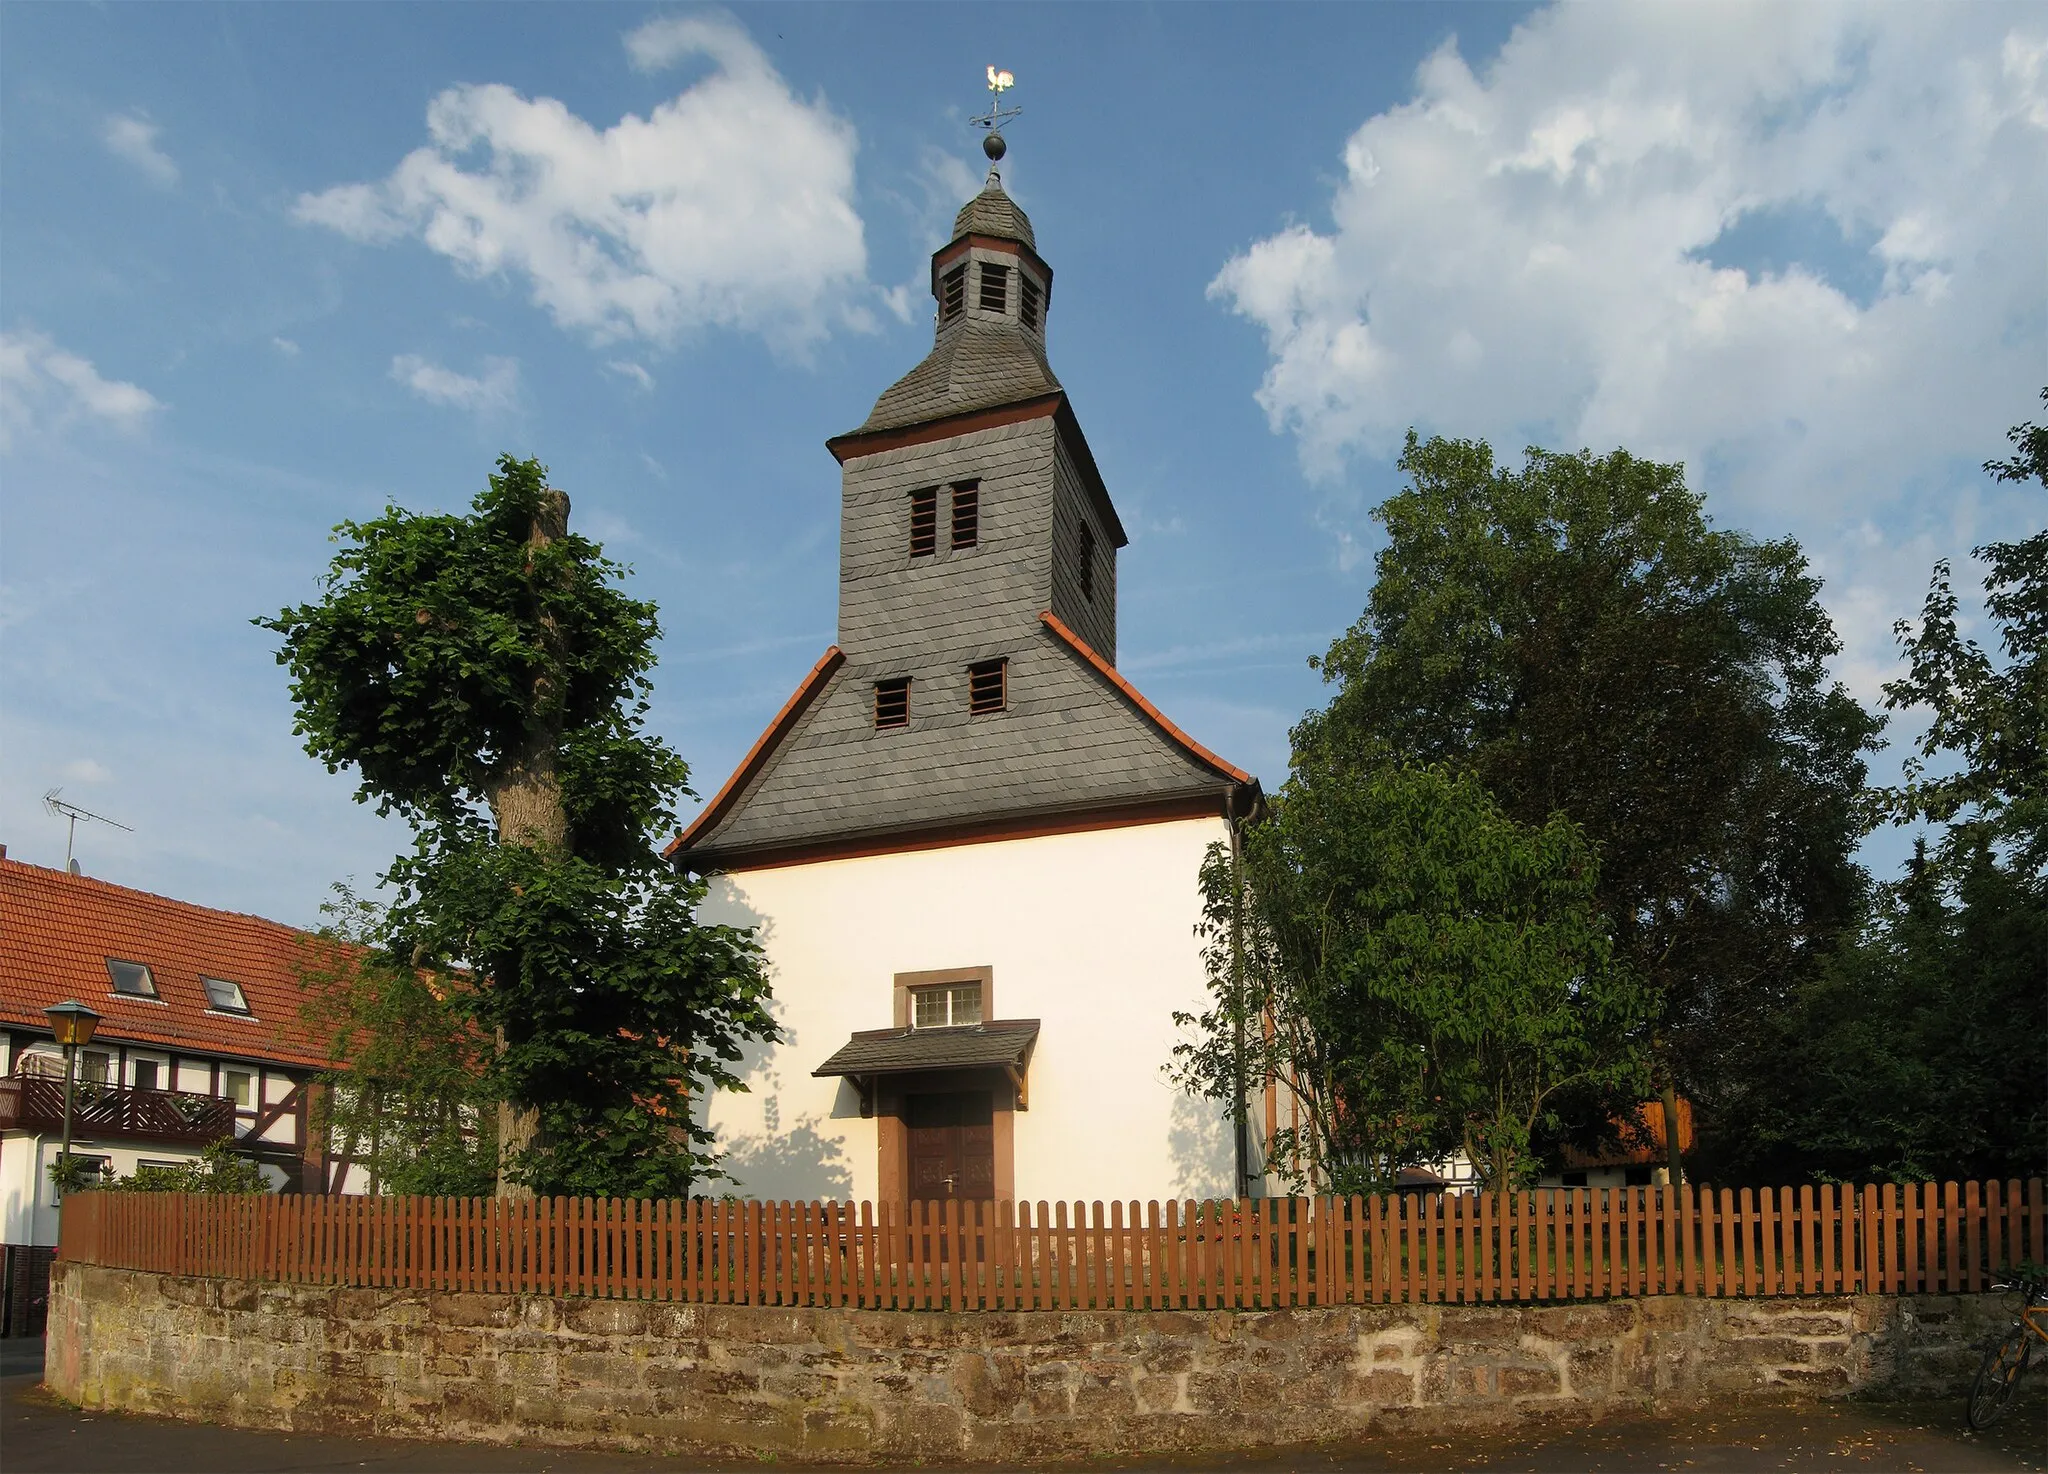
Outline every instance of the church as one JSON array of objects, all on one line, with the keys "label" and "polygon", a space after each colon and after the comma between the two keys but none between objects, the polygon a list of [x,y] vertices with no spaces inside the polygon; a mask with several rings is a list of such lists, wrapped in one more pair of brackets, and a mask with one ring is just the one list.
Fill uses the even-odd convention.
[{"label": "church", "polygon": [[1045,350],[1055,282],[1028,219],[992,172],[930,264],[937,327],[931,354],[882,394],[863,424],[827,443],[842,469],[838,635],[727,781],[667,850],[676,866],[712,878],[703,919],[759,928],[784,1039],[743,1062],[749,1093],[720,1093],[708,1107],[738,1193],[760,1198],[1141,1200],[1232,1195],[1238,1166],[1227,1107],[1185,1096],[1168,1079],[1178,1010],[1200,1012],[1207,992],[1198,936],[1200,863],[1261,801],[1258,781],[1178,728],[1117,671],[1118,556],[1127,534]]}]

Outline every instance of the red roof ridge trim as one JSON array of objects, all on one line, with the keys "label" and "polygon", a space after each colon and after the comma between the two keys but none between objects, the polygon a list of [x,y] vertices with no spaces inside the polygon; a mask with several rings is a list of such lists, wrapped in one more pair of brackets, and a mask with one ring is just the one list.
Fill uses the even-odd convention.
[{"label": "red roof ridge trim", "polygon": [[723,817],[795,722],[802,716],[830,676],[845,659],[844,652],[835,644],[828,648],[746,754],[727,781],[676,838],[661,851],[669,859],[701,838]]},{"label": "red roof ridge trim", "polygon": [[1199,743],[1169,719],[1049,609],[1038,616],[1045,626],[1066,643],[1155,723],[1172,739],[1200,761],[1238,783],[1248,784],[1254,781],[1250,774],[1223,759]]}]

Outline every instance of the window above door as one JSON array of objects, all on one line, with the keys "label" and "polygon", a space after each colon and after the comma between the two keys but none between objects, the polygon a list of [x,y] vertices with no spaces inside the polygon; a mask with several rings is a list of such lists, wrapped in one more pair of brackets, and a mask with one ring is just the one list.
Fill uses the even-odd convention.
[{"label": "window above door", "polygon": [[910,1026],[917,1029],[959,1027],[980,1024],[984,1020],[982,983],[978,980],[910,988],[911,1013]]}]

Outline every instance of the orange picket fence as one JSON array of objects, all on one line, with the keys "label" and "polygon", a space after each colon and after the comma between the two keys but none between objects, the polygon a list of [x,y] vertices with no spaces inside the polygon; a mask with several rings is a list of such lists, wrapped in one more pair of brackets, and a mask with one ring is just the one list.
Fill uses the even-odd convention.
[{"label": "orange picket fence", "polygon": [[62,1260],[151,1272],[323,1285],[654,1299],[685,1302],[960,1310],[1261,1308],[1361,1303],[1550,1301],[1637,1295],[1770,1296],[1984,1290],[2003,1267],[2048,1260],[2042,1180],[1780,1189],[1636,1188],[1155,1203],[801,1203],[724,1200],[544,1199],[528,1201],[336,1196],[227,1197],[90,1191],[63,1205]]}]

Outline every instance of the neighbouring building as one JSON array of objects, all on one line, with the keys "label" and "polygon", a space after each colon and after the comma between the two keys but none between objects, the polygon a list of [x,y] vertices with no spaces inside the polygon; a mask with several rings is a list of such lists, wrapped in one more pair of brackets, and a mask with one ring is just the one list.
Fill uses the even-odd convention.
[{"label": "neighbouring building", "polygon": [[1045,348],[1054,272],[1036,250],[1032,225],[992,173],[930,265],[937,326],[932,353],[882,395],[862,426],[827,443],[842,467],[838,642],[824,654],[731,777],[669,849],[677,866],[715,876],[704,918],[760,927],[785,1039],[744,1062],[752,1093],[717,1095],[708,1110],[741,1191],[765,1197],[1139,1199],[1231,1194],[1237,1153],[1223,1108],[1182,1096],[1167,1079],[1180,1011],[1204,1006],[1197,877],[1205,853],[1261,802],[1257,780],[1187,736],[1117,670],[1118,563],[1126,532]]},{"label": "neighbouring building", "polygon": [[309,1118],[327,1050],[301,1018],[300,966],[306,934],[257,917],[208,909],[78,875],[8,860],[0,847],[0,1242],[6,1246],[0,1324],[14,1334],[33,1333],[60,1217],[49,1171],[60,1153],[65,1067],[43,1009],[74,998],[102,1016],[91,1042],[79,1051],[72,1152],[123,1176],[143,1165],[193,1161],[212,1141],[231,1140],[283,1191],[337,1191],[345,1165],[331,1162]]}]

